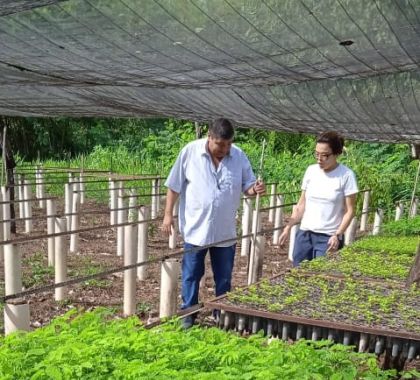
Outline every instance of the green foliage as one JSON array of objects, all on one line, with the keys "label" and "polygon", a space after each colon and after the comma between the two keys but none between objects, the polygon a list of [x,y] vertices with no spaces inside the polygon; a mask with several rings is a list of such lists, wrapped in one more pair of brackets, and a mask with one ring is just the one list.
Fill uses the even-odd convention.
[{"label": "green foliage", "polygon": [[415,218],[407,219],[403,219],[396,221],[385,223],[382,228],[382,233],[386,235],[399,236],[415,236],[420,237],[420,216],[416,216]]},{"label": "green foliage", "polygon": [[351,348],[323,341],[315,342],[300,341],[293,345],[277,340],[267,344],[267,339],[257,335],[245,339],[215,328],[203,329],[195,327],[186,332],[181,329],[178,322],[174,321],[150,330],[144,329],[135,318],[120,320],[110,320],[107,310],[99,309],[94,312],[79,314],[74,310],[55,320],[48,326],[29,333],[16,333],[0,339],[0,379],[142,379],[248,379],[355,379],[391,379],[396,372],[379,370],[374,355],[354,353]]},{"label": "green foliage", "polygon": [[370,236],[356,241],[350,246],[354,249],[358,248],[358,249],[362,250],[373,251],[378,251],[380,252],[385,251],[389,253],[395,253],[399,255],[407,255],[414,256],[420,240],[420,236]]}]

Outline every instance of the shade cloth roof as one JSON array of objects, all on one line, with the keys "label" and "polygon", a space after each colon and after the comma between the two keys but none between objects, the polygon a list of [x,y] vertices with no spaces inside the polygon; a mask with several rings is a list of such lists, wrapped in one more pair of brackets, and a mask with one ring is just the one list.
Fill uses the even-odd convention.
[{"label": "shade cloth roof", "polygon": [[342,133],[348,138],[371,141],[399,141],[420,143],[420,0],[138,0],[122,0],[16,1],[0,0],[0,114],[23,116],[170,116],[204,122],[222,116],[230,118],[238,125],[287,131],[312,133],[332,129]]}]

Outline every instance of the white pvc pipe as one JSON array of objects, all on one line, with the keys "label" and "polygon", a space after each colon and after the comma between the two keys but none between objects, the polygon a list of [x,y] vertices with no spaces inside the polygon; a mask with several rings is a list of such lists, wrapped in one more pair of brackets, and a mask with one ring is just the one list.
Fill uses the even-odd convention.
[{"label": "white pvc pipe", "polygon": [[158,178],[156,181],[156,215],[160,214],[159,213],[161,202],[160,190],[161,186],[161,180]]},{"label": "white pvc pipe", "polygon": [[129,198],[128,222],[134,222],[137,218],[137,208],[136,210],[137,202],[137,193],[136,189],[132,188],[130,191]]},{"label": "white pvc pipe", "polygon": [[8,244],[4,246],[4,260],[5,282],[5,295],[8,295],[20,292],[22,291],[22,274],[21,253],[19,247],[12,244]]},{"label": "white pvc pipe", "polygon": [[299,228],[300,224],[296,224],[291,227],[289,240],[288,259],[291,261],[293,261],[293,254],[296,237],[297,232]]},{"label": "white pvc pipe", "polygon": [[[55,256],[54,260],[55,270],[55,283],[63,282],[67,280],[67,253],[68,249],[66,236],[61,236],[55,237]],[[55,218],[55,233],[67,232],[67,220],[64,216],[64,218]],[[55,301],[61,301],[65,299],[67,295],[67,287],[60,287],[55,289]]]},{"label": "white pvc pipe", "polygon": [[174,205],[172,212],[173,218],[173,227],[171,227],[171,233],[169,237],[169,249],[175,249],[177,246],[177,236],[178,234],[177,221],[175,217],[178,213],[179,205],[179,198],[178,198]]},{"label": "white pvc pipe", "polygon": [[[245,196],[243,200],[242,226],[242,235],[246,235],[249,234],[250,230],[250,226],[252,211],[252,199],[249,197]],[[241,243],[241,257],[245,257],[249,255],[250,241],[250,237],[245,237],[247,238],[242,238]]]},{"label": "white pvc pipe", "polygon": [[4,330],[6,336],[16,331],[30,331],[30,318],[29,305],[27,301],[23,300],[16,301],[14,300],[8,300],[4,306]]},{"label": "white pvc pipe", "polygon": [[411,206],[410,213],[410,218],[412,218],[416,217],[418,208],[418,199],[419,198],[415,197]]},{"label": "white pvc pipe", "polygon": [[22,202],[24,199],[24,176],[22,175],[18,175],[18,198],[20,202],[19,203],[19,214],[20,218],[24,218],[25,216],[24,206],[24,202]]},{"label": "white pvc pipe", "polygon": [[270,198],[269,203],[270,211],[269,209],[268,220],[271,223],[275,222],[274,221],[275,211],[276,211],[273,207],[275,206],[276,202],[276,194],[275,196],[276,190],[276,184],[272,184],[271,187]]},{"label": "white pvc pipe", "polygon": [[[7,203],[3,203],[2,212],[3,210],[3,220],[10,220],[11,218],[11,211],[10,206],[11,208],[10,199],[10,193],[9,189],[5,186],[2,186],[1,189],[2,201],[5,202],[9,202]],[[3,222],[3,239],[6,240],[10,240],[11,238],[11,222],[9,221],[7,222]]]},{"label": "white pvc pipe", "polygon": [[257,282],[261,278],[262,274],[263,263],[265,248],[265,236],[259,235],[256,240],[255,254],[250,259],[248,275],[248,285]]},{"label": "white pvc pipe", "polygon": [[361,219],[360,224],[360,231],[366,231],[368,218],[369,202],[370,195],[370,191],[365,191],[364,194],[363,202]]},{"label": "white pvc pipe", "polygon": [[357,218],[355,217],[354,216],[350,224],[346,230],[345,233],[344,240],[344,244],[346,245],[350,245],[355,239],[358,222]]},{"label": "white pvc pipe", "polygon": [[110,222],[111,226],[117,223],[117,211],[113,211],[118,208],[118,203],[117,184],[115,180],[110,179],[109,183],[110,195]]},{"label": "white pvc pipe", "polygon": [[[39,197],[37,198],[44,198],[46,197],[45,186],[44,182],[43,169],[41,168],[39,168],[38,173],[38,179],[39,183],[38,188]],[[46,200],[44,199],[40,199],[39,202],[39,206],[41,209],[45,209],[46,207]]]},{"label": "white pvc pipe", "polygon": [[30,234],[33,230],[32,211],[32,201],[30,200],[32,197],[32,192],[31,185],[28,180],[25,180],[24,183],[24,218],[26,218],[25,223],[25,232]]},{"label": "white pvc pipe", "polygon": [[180,272],[180,264],[178,260],[174,259],[170,259],[162,262],[161,267],[161,276],[160,307],[159,318],[169,317],[175,314],[177,309],[177,287],[178,279]]},{"label": "white pvc pipe", "polygon": [[[121,210],[124,206],[124,200],[123,198],[124,194],[124,190],[121,186],[118,192],[118,209],[119,209],[117,213],[117,224],[121,224],[126,222],[126,214],[127,216],[126,210]],[[124,227],[117,227],[117,256],[123,256],[124,250]]]},{"label": "white pvc pipe", "polygon": [[[124,293],[123,312],[125,316],[133,315],[136,311],[136,268],[124,270]],[[124,227],[124,266],[136,264],[136,252],[135,248],[137,244],[137,225],[129,225]]]},{"label": "white pvc pipe", "polygon": [[152,182],[151,195],[152,193],[151,200],[151,218],[154,219],[157,217],[157,181],[155,178]]},{"label": "white pvc pipe", "polygon": [[35,196],[37,199],[40,198],[39,185],[40,181],[39,176],[39,166],[37,166],[35,170]]},{"label": "white pvc pipe", "polygon": [[398,202],[396,206],[395,221],[396,221],[400,220],[403,215],[404,211],[404,206],[403,202]]},{"label": "white pvc pipe", "polygon": [[280,229],[283,225],[283,213],[284,197],[281,195],[277,195],[276,198],[276,204],[277,208],[275,209],[274,226],[275,229],[273,233],[273,239],[272,244],[274,245],[278,245],[279,243],[279,238],[281,233],[281,229]]},{"label": "white pvc pipe", "polygon": [[[55,232],[56,205],[56,201],[53,199],[48,199],[46,203],[47,213],[47,234],[54,234]],[[48,266],[54,266],[55,256],[55,238],[50,236],[47,240],[48,250]]]},{"label": "white pvc pipe", "polygon": [[[3,262],[4,259],[3,254],[4,250],[4,246],[0,246],[0,262]],[[0,241],[4,241],[5,240],[3,234],[4,231],[3,228],[0,228]],[[0,208],[0,220],[4,220],[3,215],[3,210],[1,206]],[[3,200],[1,192],[0,193],[0,201],[2,201]]]},{"label": "white pvc pipe", "polygon": [[79,177],[79,181],[80,199],[80,204],[84,204],[85,202],[86,194],[85,196],[86,185],[84,180],[84,176],[83,173],[80,173]]},{"label": "white pvc pipe", "polygon": [[[80,193],[78,192],[74,192],[72,199],[73,200],[72,205],[72,220],[71,231],[75,231],[79,229],[79,224],[80,215],[79,217],[80,207]],[[70,252],[73,253],[78,253],[79,251],[79,235],[78,233],[74,233],[70,235]]]},{"label": "white pvc pipe", "polygon": [[372,235],[378,235],[380,232],[384,214],[383,210],[378,208],[375,213],[373,228]]},{"label": "white pvc pipe", "polygon": [[[137,258],[137,263],[148,261],[148,257],[149,257],[147,249],[148,233],[148,223],[145,222],[138,224],[138,235]],[[139,208],[138,217],[138,221],[148,220],[150,212],[150,208],[147,206],[143,206]],[[140,280],[146,280],[147,276],[147,267],[148,266],[145,265],[137,267],[137,278]]]}]

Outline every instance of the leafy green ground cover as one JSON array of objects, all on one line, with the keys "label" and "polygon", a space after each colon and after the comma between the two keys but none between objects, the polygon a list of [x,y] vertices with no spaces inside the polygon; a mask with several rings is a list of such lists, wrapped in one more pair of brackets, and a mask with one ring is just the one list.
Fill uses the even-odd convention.
[{"label": "leafy green ground cover", "polygon": [[415,236],[420,237],[420,216],[416,216],[415,218],[407,219],[402,219],[398,221],[389,222],[385,224],[382,229],[383,234],[387,235],[398,236]]},{"label": "leafy green ground cover", "polygon": [[235,305],[252,309],[265,310],[290,315],[375,327],[420,334],[420,290],[413,287],[407,289],[385,283],[367,283],[349,278],[343,280],[331,279],[316,275],[303,275],[297,268],[287,275],[270,280],[264,280],[245,289],[241,289],[228,294],[227,301]]},{"label": "leafy green ground cover", "polygon": [[419,238],[415,236],[398,237],[372,236],[358,241],[336,253],[328,255],[312,261],[302,263],[300,268],[308,271],[342,275],[346,275],[354,277],[365,277],[385,279],[405,280],[413,263]]},{"label": "leafy green ground cover", "polygon": [[[29,333],[16,333],[0,339],[0,379],[158,379],[288,379],[330,379],[334,380],[357,379],[389,379],[396,375],[396,371],[385,371],[378,369],[375,356],[352,352],[351,348],[324,341],[318,342],[301,341],[291,345],[276,339],[269,344],[266,338],[256,335],[247,339],[213,328],[206,329],[195,327],[186,332],[181,329],[178,322],[174,321],[150,330],[144,329],[135,318],[112,320],[107,316],[113,312],[101,309],[94,312],[81,314],[74,310],[55,320],[48,326]],[[406,377],[417,375],[413,372]]]}]

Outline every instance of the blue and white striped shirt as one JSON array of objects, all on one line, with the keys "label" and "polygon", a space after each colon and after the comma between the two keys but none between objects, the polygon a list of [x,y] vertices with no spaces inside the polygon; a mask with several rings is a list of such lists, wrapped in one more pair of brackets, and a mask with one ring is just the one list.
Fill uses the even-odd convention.
[{"label": "blue and white striped shirt", "polygon": [[[198,246],[202,246],[233,238],[236,238],[236,229],[235,216],[240,203],[241,193],[246,191],[255,183],[256,179],[248,159],[241,149],[232,144],[229,154],[225,156],[216,170],[207,148],[207,138],[191,142],[182,149],[164,185],[180,195],[179,212],[179,228],[185,242]],[[219,244],[215,246],[231,246],[234,242]]]}]

